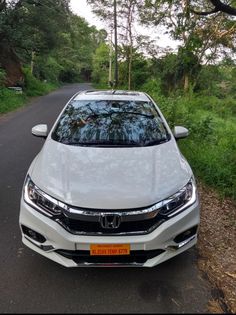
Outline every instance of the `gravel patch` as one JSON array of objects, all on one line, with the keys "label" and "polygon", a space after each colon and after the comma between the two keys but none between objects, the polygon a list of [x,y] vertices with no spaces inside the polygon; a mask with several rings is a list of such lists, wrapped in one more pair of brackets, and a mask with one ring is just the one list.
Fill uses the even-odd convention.
[{"label": "gravel patch", "polygon": [[209,301],[209,310],[213,313],[236,313],[236,203],[229,199],[222,200],[216,192],[202,184],[198,184],[200,200],[201,202],[201,221],[199,231],[199,238],[197,246],[199,256],[198,263],[199,269],[204,272],[209,280],[216,289],[215,300],[213,301]]}]

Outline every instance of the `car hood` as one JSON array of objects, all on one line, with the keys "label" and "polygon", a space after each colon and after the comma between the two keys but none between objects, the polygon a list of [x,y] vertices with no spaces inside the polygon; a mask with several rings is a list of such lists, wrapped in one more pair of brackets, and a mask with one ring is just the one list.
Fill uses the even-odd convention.
[{"label": "car hood", "polygon": [[35,159],[30,171],[30,175],[35,184],[44,191],[50,195],[70,205],[89,208],[117,210],[143,207],[151,205],[175,193],[186,184],[192,175],[192,171],[185,159],[180,153],[175,140],[171,139],[169,142],[158,145],[146,147],[139,147],[113,148],[70,146],[59,143],[51,139],[47,139],[41,151]]}]

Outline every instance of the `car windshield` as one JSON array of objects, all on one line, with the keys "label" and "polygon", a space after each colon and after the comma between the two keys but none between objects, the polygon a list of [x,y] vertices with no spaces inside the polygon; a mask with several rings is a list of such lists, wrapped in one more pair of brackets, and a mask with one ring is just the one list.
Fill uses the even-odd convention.
[{"label": "car windshield", "polygon": [[52,134],[52,139],[67,145],[114,146],[145,146],[159,144],[169,140],[169,135],[162,120],[157,111],[153,103],[147,101],[99,100],[73,100],[66,108],[60,118]]}]

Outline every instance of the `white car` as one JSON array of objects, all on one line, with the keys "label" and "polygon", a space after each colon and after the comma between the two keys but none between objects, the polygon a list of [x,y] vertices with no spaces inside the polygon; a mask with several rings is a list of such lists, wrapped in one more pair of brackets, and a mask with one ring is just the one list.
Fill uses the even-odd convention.
[{"label": "white car", "polygon": [[62,111],[49,133],[46,125],[37,125],[32,130],[33,135],[46,138],[43,147],[30,166],[24,183],[19,220],[23,243],[33,250],[66,267],[87,266],[137,266],[152,267],[188,249],[196,244],[199,221],[199,201],[194,176],[188,163],[179,150],[175,139],[187,137],[189,131],[181,126],[174,127],[173,134],[160,110],[153,100],[146,93],[114,90],[102,91],[94,90],[80,92],[73,96]]}]

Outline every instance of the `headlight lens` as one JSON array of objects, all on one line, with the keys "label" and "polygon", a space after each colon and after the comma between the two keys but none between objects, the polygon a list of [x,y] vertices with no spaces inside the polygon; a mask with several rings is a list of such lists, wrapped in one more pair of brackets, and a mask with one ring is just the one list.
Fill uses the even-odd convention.
[{"label": "headlight lens", "polygon": [[166,215],[171,216],[185,209],[191,205],[196,201],[196,186],[195,181],[192,177],[191,180],[187,183],[188,184],[181,189],[177,192],[177,193],[162,201],[162,206],[159,213],[163,215]]},{"label": "headlight lens", "polygon": [[63,210],[67,209],[67,206],[63,203],[46,194],[36,186],[30,178],[31,177],[27,176],[25,183],[23,194],[25,202],[49,217],[61,215],[63,211]]}]

